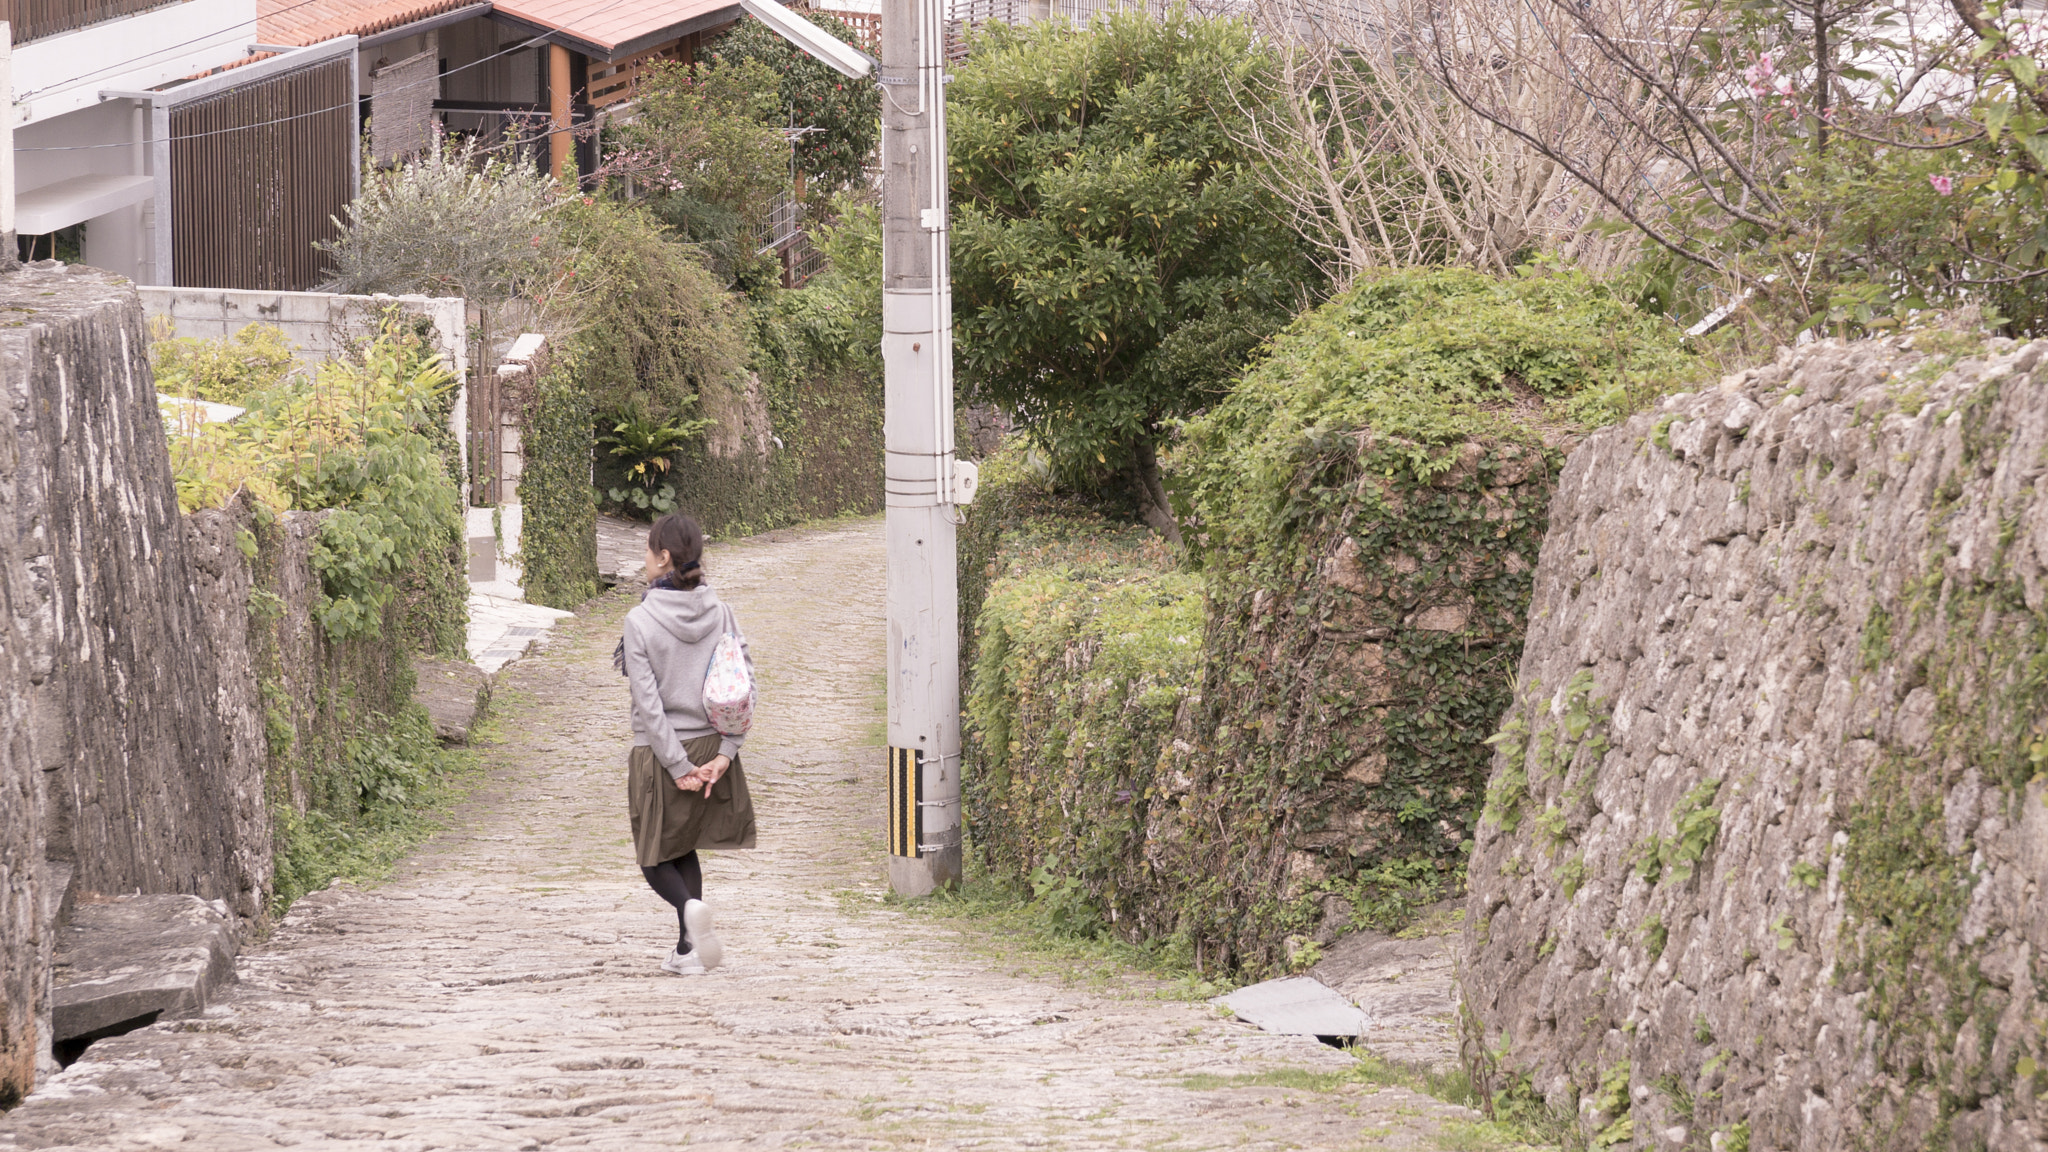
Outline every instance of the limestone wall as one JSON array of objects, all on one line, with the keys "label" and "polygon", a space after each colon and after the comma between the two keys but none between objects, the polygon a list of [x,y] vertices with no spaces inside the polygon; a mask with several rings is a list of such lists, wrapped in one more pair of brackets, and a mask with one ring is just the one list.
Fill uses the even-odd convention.
[{"label": "limestone wall", "polygon": [[143,318],[132,287],[112,275],[77,267],[31,269],[0,279],[0,317],[16,316],[18,327],[0,327],[9,386],[27,392],[15,430],[20,442],[18,501],[8,507],[15,545],[43,577],[28,600],[51,651],[51,673],[34,687],[29,707],[36,756],[47,773],[50,857],[76,861],[79,889],[107,893],[140,889],[230,898],[253,882],[233,869],[233,796],[251,781],[231,780],[228,741],[215,709],[219,680],[199,607],[146,357]]},{"label": "limestone wall", "polygon": [[1569,458],[1550,511],[1515,702],[1505,722],[1471,866],[1464,990],[1477,1032],[1467,1047],[1500,1093],[1520,1085],[1578,1114],[1601,1145],[1731,1149],[2036,1148],[2048,1134],[2044,877],[2048,872],[2048,537],[2048,341],[2022,346],[1941,335],[1810,347],[1593,436]]},{"label": "limestone wall", "polygon": [[[1261,578],[1218,563],[1209,574],[1208,662],[1201,695],[1185,708],[1177,733],[1181,764],[1160,782],[1145,855],[1158,876],[1227,875],[1234,922],[1218,931],[1245,961],[1271,964],[1286,932],[1334,934],[1352,917],[1357,902],[1378,896],[1374,869],[1400,868],[1400,885],[1431,897],[1456,891],[1450,877],[1461,856],[1490,760],[1484,742],[1507,698],[1557,453],[1524,444],[1463,443],[1455,466],[1423,482],[1390,466],[1385,439],[1361,430],[1328,454],[1315,495],[1325,510],[1306,531],[1294,570]],[[1319,916],[1302,916],[1311,899]]]},{"label": "limestone wall", "polygon": [[74,887],[82,893],[186,893],[224,901],[243,917],[260,917],[273,888],[277,849],[273,805],[304,812],[314,792],[345,787],[345,741],[406,704],[412,684],[406,642],[412,595],[393,600],[382,640],[333,643],[312,617],[322,589],[310,560],[323,513],[260,517],[244,498],[221,510],[180,516],[151,374],[142,308],[127,281],[95,270],[45,263],[0,277],[0,771],[0,1103],[28,1090],[50,1046],[45,902],[60,897],[51,862],[72,865]]},{"label": "limestone wall", "polygon": [[974,622],[964,777],[969,828],[991,874],[1062,877],[1113,929],[1135,939],[1179,939],[1196,964],[1259,974],[1285,970],[1312,938],[1327,941],[1362,917],[1391,928],[1419,906],[1453,895],[1491,757],[1485,742],[1508,701],[1549,494],[1563,452],[1540,444],[1470,441],[1444,448],[1451,465],[1419,478],[1406,464],[1411,446],[1364,429],[1333,437],[1308,466],[1298,504],[1310,510],[1280,563],[1256,567],[1240,554],[1213,557],[1203,574],[1183,572],[1165,551],[1046,491],[1017,454],[991,459],[961,539],[962,605]]},{"label": "limestone wall", "polygon": [[462,379],[467,379],[468,347],[463,298],[453,297],[348,295],[332,293],[142,286],[136,289],[148,316],[168,319],[175,337],[218,339],[230,336],[251,323],[265,323],[282,329],[306,360],[325,360],[343,350],[349,343],[371,337],[383,308],[395,303],[412,314],[428,317],[434,322],[436,346]]},{"label": "limestone wall", "polygon": [[41,846],[46,833],[41,761],[35,756],[29,712],[34,684],[47,680],[53,660],[40,586],[47,582],[47,563],[23,552],[36,546],[32,536],[27,540],[14,512],[36,491],[35,477],[22,474],[25,452],[23,425],[32,424],[33,398],[19,372],[0,370],[0,500],[0,1107],[10,1106],[33,1083],[39,1050],[48,1047],[47,975],[50,941],[43,932],[39,906],[46,881]]},{"label": "limestone wall", "polygon": [[80,890],[179,892],[234,899],[257,880],[238,869],[238,795],[261,794],[261,777],[237,779],[216,705],[220,683],[198,606],[148,365],[142,312],[131,285],[107,273],[46,262],[0,278],[0,386],[5,388],[6,420],[0,427],[0,583],[5,588],[7,677],[0,687],[0,715],[6,722],[0,789],[8,797],[0,827],[6,993],[0,1028],[0,1091],[18,1091],[35,1050],[47,1051],[47,956],[40,915],[45,858],[73,862]]}]

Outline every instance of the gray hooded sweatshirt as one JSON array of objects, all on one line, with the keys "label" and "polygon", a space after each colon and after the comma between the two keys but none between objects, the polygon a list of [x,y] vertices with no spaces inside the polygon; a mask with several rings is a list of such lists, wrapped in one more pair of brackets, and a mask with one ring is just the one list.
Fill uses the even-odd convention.
[{"label": "gray hooded sweatshirt", "polygon": [[[706,673],[729,618],[734,632],[739,635],[750,675],[754,666],[736,619],[706,583],[691,591],[653,588],[627,616],[624,628],[624,657],[632,704],[632,723],[636,745],[648,746],[657,760],[674,779],[680,779],[694,768],[682,745],[688,741],[717,734],[704,709],[703,688]],[[720,754],[737,757],[745,736],[721,735]]]}]

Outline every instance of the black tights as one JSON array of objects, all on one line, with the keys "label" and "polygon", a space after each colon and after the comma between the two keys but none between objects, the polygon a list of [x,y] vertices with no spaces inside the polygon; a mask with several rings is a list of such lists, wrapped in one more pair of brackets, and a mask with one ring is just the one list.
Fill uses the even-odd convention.
[{"label": "black tights", "polygon": [[702,899],[702,874],[697,853],[693,851],[679,858],[641,869],[648,883],[661,897],[675,908],[679,924],[678,953],[688,953],[691,947],[683,914],[686,900]]}]

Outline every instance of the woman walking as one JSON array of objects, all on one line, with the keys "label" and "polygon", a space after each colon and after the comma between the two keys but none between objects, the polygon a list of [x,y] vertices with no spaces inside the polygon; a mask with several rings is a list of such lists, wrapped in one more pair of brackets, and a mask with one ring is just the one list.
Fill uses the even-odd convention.
[{"label": "woman walking", "polygon": [[731,608],[723,604],[705,580],[701,562],[703,535],[695,521],[672,513],[655,523],[648,537],[646,567],[651,587],[626,618],[618,665],[629,681],[635,742],[628,764],[628,796],[637,861],[649,885],[678,912],[679,934],[676,948],[662,963],[663,970],[681,975],[698,975],[723,963],[723,954],[703,892],[698,851],[754,847],[754,818],[739,759],[744,735],[721,732],[705,700],[705,681],[716,651],[727,634],[738,639],[750,682],[753,665]]}]

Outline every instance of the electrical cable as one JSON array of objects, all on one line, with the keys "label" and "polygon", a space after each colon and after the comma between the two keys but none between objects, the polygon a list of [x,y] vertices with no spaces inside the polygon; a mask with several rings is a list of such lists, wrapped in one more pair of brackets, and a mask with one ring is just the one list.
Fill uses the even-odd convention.
[{"label": "electrical cable", "polygon": [[[96,69],[87,73],[61,81],[41,89],[23,93],[16,97],[15,103],[27,103],[51,93],[62,92],[89,82],[96,77],[141,63],[155,57],[229,34],[239,28],[256,23],[252,21],[243,21],[179,43],[156,49]],[[300,0],[300,2],[274,12],[271,16],[281,15],[323,1],[319,0]]]},{"label": "electrical cable", "polygon": [[919,0],[919,92],[928,120],[926,168],[932,203],[928,236],[931,331],[934,350],[933,390],[935,501],[941,508],[952,504],[951,476],[954,447],[951,434],[952,363],[949,278],[948,213],[944,89],[946,60],[939,0]]}]

